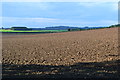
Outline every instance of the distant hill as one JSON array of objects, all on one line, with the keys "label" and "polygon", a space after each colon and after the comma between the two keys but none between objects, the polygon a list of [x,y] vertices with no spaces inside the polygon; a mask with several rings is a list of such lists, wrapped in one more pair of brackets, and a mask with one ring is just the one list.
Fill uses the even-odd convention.
[{"label": "distant hill", "polygon": [[47,27],[44,29],[51,30],[62,30],[75,29],[80,27],[75,27],[63,26],[57,26],[53,27]]},{"label": "distant hill", "polygon": [[53,26],[55,27],[51,27],[39,28],[30,28],[33,30],[65,30],[72,29],[70,30],[75,29],[91,29],[104,28],[102,27],[76,27],[64,26]]},{"label": "distant hill", "polygon": [[30,28],[33,30],[62,30],[75,29],[80,27],[75,27],[63,26],[53,26],[55,27],[51,27],[39,28]]},{"label": "distant hill", "polygon": [[[67,29],[72,30],[85,30],[94,29],[105,28],[116,27],[120,27],[120,24],[115,24],[117,25],[113,25],[106,27],[76,27],[72,26],[74,27],[66,26],[55,26],[42,28],[30,28],[28,29],[35,30],[69,30]],[[6,29],[11,29],[9,28],[3,28]],[[2,29],[1,27],[0,29]]]}]

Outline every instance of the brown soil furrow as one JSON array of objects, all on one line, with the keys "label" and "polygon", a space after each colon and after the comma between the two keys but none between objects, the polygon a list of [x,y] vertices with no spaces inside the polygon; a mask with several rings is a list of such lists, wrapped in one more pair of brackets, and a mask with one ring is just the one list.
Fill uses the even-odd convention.
[{"label": "brown soil furrow", "polygon": [[[20,35],[6,36],[5,37],[3,33],[3,39],[2,43],[3,45],[2,54],[3,58],[2,62],[4,63],[21,64],[35,64],[54,65],[69,65],[80,62],[100,62],[104,61],[117,60],[119,59],[118,50],[118,28],[111,28],[109,29],[102,29],[96,30],[80,31],[70,32],[56,33],[44,34],[26,35]],[[114,56],[109,56],[112,55]]]}]

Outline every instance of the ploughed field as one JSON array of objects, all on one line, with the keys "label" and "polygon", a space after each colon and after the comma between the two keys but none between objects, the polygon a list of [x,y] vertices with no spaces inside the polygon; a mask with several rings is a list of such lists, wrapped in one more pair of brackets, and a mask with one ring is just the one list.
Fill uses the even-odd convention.
[{"label": "ploughed field", "polygon": [[[7,75],[9,71],[7,73],[6,71],[13,68],[11,68],[10,64],[15,65],[14,68],[17,64],[19,68],[22,65],[33,65],[35,66],[32,66],[32,70],[28,70],[29,66],[24,68],[23,66],[21,69],[22,70],[23,68],[24,72],[19,72],[24,74],[22,75],[25,75],[26,74],[23,73],[27,73],[26,75],[28,75],[33,73],[34,74],[40,75],[41,74],[54,74],[59,72],[59,69],[54,66],[62,66],[61,71],[64,68],[64,69],[61,73],[65,71],[65,69],[67,69],[68,71],[68,72],[63,73],[68,77],[68,74],[73,75],[73,73],[78,73],[82,75],[83,72],[79,72],[75,72],[76,69],[79,70],[84,70],[82,66],[84,64],[79,64],[75,70],[73,67],[72,66],[69,70],[68,69],[68,68],[65,68],[63,66],[68,66],[66,67],[79,63],[91,63],[90,65],[86,64],[84,65],[88,65],[91,70],[86,70],[89,71],[84,73],[84,74],[89,75],[91,74],[92,70],[96,69],[95,66],[97,64],[93,65],[91,64],[95,63],[99,63],[107,61],[112,61],[119,60],[120,58],[118,52],[118,28],[109,28],[105,29],[100,29],[94,30],[80,31],[70,32],[56,33],[44,34],[24,35],[4,35],[3,33],[2,40],[2,58],[4,77],[5,75],[9,77],[9,75]],[[37,68],[35,65],[38,65],[47,66],[47,67],[43,69],[42,67],[40,69],[39,66],[37,66]],[[70,72],[72,68],[74,71],[71,74]],[[112,73],[115,73],[115,70],[110,70],[114,72],[110,72]],[[32,71],[36,68],[38,70],[36,71]],[[20,77],[20,74],[14,73],[13,74],[19,75]],[[101,66],[101,70],[104,72],[102,68]],[[90,68],[93,66],[95,68]],[[45,71],[39,70],[42,69]],[[99,72],[98,68],[97,71]],[[82,69],[80,67],[81,65]],[[108,66],[107,66],[108,68],[110,67]],[[110,73],[109,77],[111,75]],[[113,76],[115,77],[117,75]],[[50,68],[48,67],[51,66]],[[5,68],[8,67],[10,68]],[[49,70],[47,71],[44,70]]]}]

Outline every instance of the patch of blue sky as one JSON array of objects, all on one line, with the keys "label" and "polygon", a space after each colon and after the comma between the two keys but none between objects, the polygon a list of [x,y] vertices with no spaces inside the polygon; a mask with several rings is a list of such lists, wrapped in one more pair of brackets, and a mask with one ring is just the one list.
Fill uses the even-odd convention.
[{"label": "patch of blue sky", "polygon": [[7,27],[12,26],[19,26],[21,25],[31,27],[38,27],[55,26],[63,25],[72,26],[80,26],[78,27],[85,26],[108,26],[113,24],[117,24],[118,18],[118,3],[116,2],[3,2],[2,5],[2,14],[4,15],[0,16],[3,18],[3,26]]}]

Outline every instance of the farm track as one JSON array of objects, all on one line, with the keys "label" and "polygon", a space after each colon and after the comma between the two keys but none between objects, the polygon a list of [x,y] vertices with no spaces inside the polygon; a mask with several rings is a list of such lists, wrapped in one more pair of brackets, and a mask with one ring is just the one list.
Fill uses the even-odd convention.
[{"label": "farm track", "polygon": [[[120,56],[118,52],[118,28],[109,28],[107,29],[101,29],[95,30],[81,31],[69,32],[57,33],[43,34],[25,35],[14,35],[12,36],[3,34],[2,39],[2,61],[3,65],[11,64],[14,65],[35,65],[54,66],[69,66],[73,65],[77,63],[99,63],[107,61],[112,61],[119,60],[120,58]],[[49,72],[45,74],[52,74],[52,72]],[[3,72],[4,72],[6,68],[3,68]],[[37,74],[37,72],[35,73],[34,71],[32,72],[36,74]]]}]

